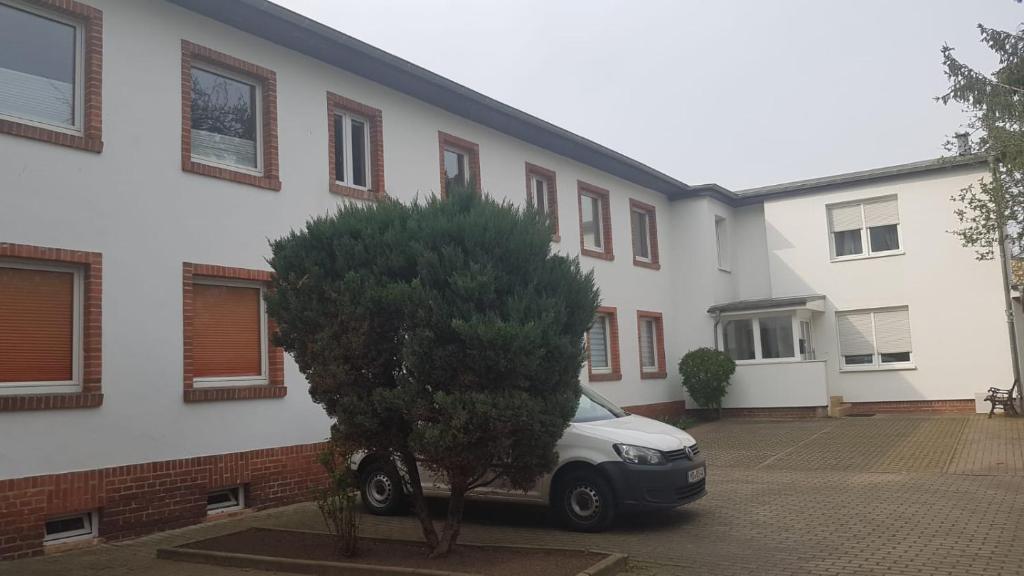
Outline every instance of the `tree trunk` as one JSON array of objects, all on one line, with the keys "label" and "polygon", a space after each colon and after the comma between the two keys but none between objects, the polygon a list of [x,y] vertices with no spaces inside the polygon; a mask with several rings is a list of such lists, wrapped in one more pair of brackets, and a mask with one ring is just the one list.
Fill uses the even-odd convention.
[{"label": "tree trunk", "polygon": [[402,451],[400,455],[411,485],[410,489],[415,512],[420,523],[425,541],[430,550],[434,551],[438,546],[438,536],[422,491],[422,485],[415,457],[410,451]]},{"label": "tree trunk", "polygon": [[446,520],[440,540],[440,541],[430,555],[430,558],[446,557],[452,550],[456,542],[460,532],[465,500],[466,490],[465,486],[460,485],[451,487],[451,493]]},{"label": "tree trunk", "polygon": [[[1020,413],[1024,414],[1024,382],[1021,375],[1020,350],[1016,330],[1011,288],[1012,264],[1012,255],[1006,235],[1006,226],[1005,209],[1001,209],[999,213],[1000,217],[997,234],[999,263],[1001,268],[1001,276],[1004,295],[1004,303],[1007,322],[1014,382],[1010,389],[1010,401],[1013,401],[1013,390],[1015,386],[1020,396]],[[998,188],[1001,198],[1006,198],[1002,188],[1003,184],[994,161],[990,160],[990,169],[994,182]]]}]

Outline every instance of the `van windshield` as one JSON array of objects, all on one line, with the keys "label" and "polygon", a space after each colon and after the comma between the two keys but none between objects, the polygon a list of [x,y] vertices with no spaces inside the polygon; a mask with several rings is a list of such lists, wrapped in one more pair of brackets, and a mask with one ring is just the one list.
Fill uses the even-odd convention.
[{"label": "van windshield", "polygon": [[628,414],[620,408],[591,390],[583,387],[576,413],[572,421],[574,423],[581,423],[608,420],[626,416]]}]

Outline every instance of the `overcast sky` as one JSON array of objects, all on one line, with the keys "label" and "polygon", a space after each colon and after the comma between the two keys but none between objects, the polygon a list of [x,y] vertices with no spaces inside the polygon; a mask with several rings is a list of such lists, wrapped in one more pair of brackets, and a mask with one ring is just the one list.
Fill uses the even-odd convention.
[{"label": "overcast sky", "polygon": [[977,23],[1013,30],[1024,20],[1024,7],[1010,0],[739,0],[710,2],[691,0],[518,0],[512,1],[448,0],[274,0],[280,4],[487,95],[619,151],[690,184],[714,182],[736,189],[920,160],[945,154],[941,146],[961,120],[960,112],[932,101],[946,87],[939,50],[944,42],[956,47],[960,56],[989,71],[996,62],[978,42]]}]

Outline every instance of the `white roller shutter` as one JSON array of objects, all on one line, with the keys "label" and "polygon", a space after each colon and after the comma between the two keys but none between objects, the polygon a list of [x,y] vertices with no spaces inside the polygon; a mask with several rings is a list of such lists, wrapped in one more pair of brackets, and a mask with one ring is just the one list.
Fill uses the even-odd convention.
[{"label": "white roller shutter", "polygon": [[870,201],[864,203],[864,214],[867,226],[871,227],[898,224],[899,220],[897,197],[889,197]]},{"label": "white roller shutter", "polygon": [[874,318],[875,326],[875,335],[878,353],[885,354],[911,352],[912,348],[909,315],[909,309],[894,310],[875,312]]},{"label": "white roller shutter", "polygon": [[874,341],[872,323],[872,316],[870,312],[854,313],[837,315],[837,322],[840,344],[840,354],[844,356],[850,356],[874,354]]},{"label": "white roller shutter", "polygon": [[595,370],[607,369],[609,366],[608,360],[607,337],[607,316],[603,315],[598,315],[591,327],[589,333],[589,340],[591,368]]},{"label": "white roller shutter", "polygon": [[835,206],[829,208],[829,219],[832,232],[837,232],[861,229],[863,225],[862,209],[860,204]]},{"label": "white roller shutter", "polygon": [[658,365],[655,349],[656,330],[655,329],[655,321],[651,319],[640,319],[640,357],[642,367],[646,369],[657,369]]}]

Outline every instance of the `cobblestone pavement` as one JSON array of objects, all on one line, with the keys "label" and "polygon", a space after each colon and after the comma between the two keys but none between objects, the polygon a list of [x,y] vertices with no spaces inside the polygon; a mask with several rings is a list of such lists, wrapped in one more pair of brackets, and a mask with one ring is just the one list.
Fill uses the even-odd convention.
[{"label": "cobblestone pavement", "polygon": [[[521,506],[472,503],[467,509],[463,541],[576,547],[625,552],[635,561],[630,571],[637,576],[683,575],[796,574],[1024,574],[1024,554],[1017,552],[1024,541],[1024,419],[953,416],[930,417],[881,415],[873,417],[783,422],[729,420],[697,426],[692,431],[709,460],[709,495],[696,503],[669,513],[623,518],[612,532],[588,535],[566,532],[552,527],[543,509]],[[321,530],[322,522],[313,506],[304,504],[61,555],[0,564],[0,574],[27,576],[152,574],[156,575],[235,576],[253,572],[179,564],[153,559],[155,549],[255,525]],[[416,538],[418,532],[413,518],[363,516],[363,527],[366,534]],[[435,505],[440,521],[444,502]]]}]

